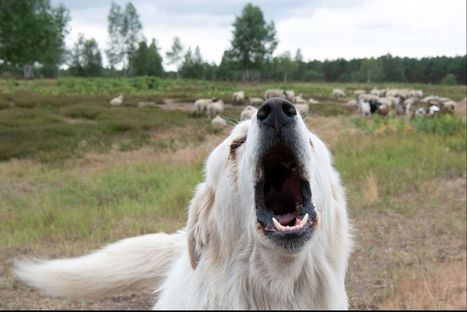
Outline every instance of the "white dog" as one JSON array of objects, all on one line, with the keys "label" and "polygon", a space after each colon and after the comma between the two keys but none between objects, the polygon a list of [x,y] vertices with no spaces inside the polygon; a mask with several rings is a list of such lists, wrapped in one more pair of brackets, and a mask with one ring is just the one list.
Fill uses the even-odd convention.
[{"label": "white dog", "polygon": [[54,296],[94,297],[137,286],[155,287],[157,294],[156,309],[347,309],[348,303],[344,282],[351,246],[350,227],[347,215],[344,193],[339,176],[332,166],[330,153],[324,143],[308,130],[292,103],[282,98],[271,98],[262,105],[252,119],[239,123],[222,143],[213,150],[206,163],[205,181],[199,185],[189,207],[187,228],[174,234],[151,234],[122,240],[84,257],[46,261],[16,262],[15,274],[29,284]]}]

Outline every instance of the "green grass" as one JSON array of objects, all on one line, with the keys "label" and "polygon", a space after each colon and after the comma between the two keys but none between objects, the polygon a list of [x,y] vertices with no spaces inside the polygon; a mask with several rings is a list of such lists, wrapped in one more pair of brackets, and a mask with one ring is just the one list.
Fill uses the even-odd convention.
[{"label": "green grass", "polygon": [[[374,117],[370,119],[356,117],[346,105],[333,105],[329,95],[334,87],[342,87],[349,91],[366,86],[355,84],[269,84],[247,85],[235,83],[137,78],[131,79],[73,79],[22,81],[0,80],[0,246],[11,246],[57,240],[70,240],[101,242],[156,231],[173,231],[185,223],[185,210],[202,173],[200,162],[184,162],[183,157],[171,163],[160,161],[157,156],[144,160],[131,160],[120,165],[82,165],[79,158],[91,152],[104,153],[116,148],[125,151],[148,145],[156,155],[177,150],[182,147],[201,145],[208,134],[220,132],[210,127],[208,118],[195,118],[187,111],[166,111],[156,107],[136,108],[138,100],[159,101],[164,98],[174,98],[180,101],[189,101],[199,97],[218,96],[229,102],[232,91],[243,89],[253,96],[261,96],[267,88],[286,87],[322,101],[322,104],[310,105],[312,116],[323,116],[320,123],[339,120],[340,128],[335,131],[336,139],[332,146],[336,166],[347,188],[350,210],[357,213],[372,208],[391,210],[400,213],[410,213],[418,208],[419,198],[411,199],[410,194],[418,194],[427,182],[453,177],[466,177],[466,117],[446,116],[438,118],[416,118],[411,120]],[[465,86],[405,85],[458,100],[465,96]],[[115,108],[109,106],[108,99],[120,93],[125,93],[126,100],[123,106]],[[239,118],[239,108],[229,108],[223,114],[233,122]],[[370,182],[376,184],[377,196],[374,201],[368,201],[367,195]],[[1,162],[12,158],[30,159],[30,162]],[[17,106],[8,109],[8,101],[14,101]]]},{"label": "green grass", "polygon": [[[23,106],[0,111],[0,160],[7,160],[11,158],[28,158],[48,162],[60,161],[73,157],[78,157],[89,151],[105,152],[115,145],[124,150],[134,149],[148,144],[153,146],[157,149],[169,147],[173,144],[168,140],[151,140],[151,132],[166,131],[189,126],[196,127],[197,131],[188,133],[184,140],[199,141],[210,131],[208,121],[202,118],[194,119],[189,112],[177,111],[165,111],[155,107],[148,107],[141,109],[130,106],[125,106],[113,108],[106,103],[87,96],[78,101],[71,100],[69,105],[50,104],[42,102],[35,103],[35,97],[30,97],[31,105],[27,108]],[[55,97],[50,97],[55,101]]]},{"label": "green grass", "polygon": [[[410,202],[398,201],[399,197],[405,194],[417,194],[425,182],[437,178],[449,178],[466,176],[466,119],[456,116],[443,116],[438,118],[427,118],[410,120],[374,118],[370,120],[358,117],[352,120],[355,126],[362,131],[356,134],[343,136],[334,148],[334,153],[336,157],[336,166],[354,195],[352,208],[358,211],[372,205],[377,205],[383,209],[390,209],[400,212],[409,212],[417,207],[410,206]],[[366,203],[364,197],[369,187],[367,178],[370,174],[376,182],[380,197],[376,203]]]},{"label": "green grass", "polygon": [[[270,88],[293,89],[297,94],[301,93],[306,97],[312,97],[319,100],[328,100],[333,88],[341,88],[347,91],[348,96],[352,96],[352,91],[358,89],[370,89],[374,87],[383,88],[414,88],[423,90],[426,95],[434,94],[451,98],[456,101],[460,100],[466,96],[466,86],[454,86],[423,84],[396,83],[374,84],[369,85],[356,83],[314,83],[292,82],[287,83],[269,82],[255,84],[249,83],[214,81],[161,79],[154,77],[136,77],[134,78],[63,78],[56,80],[49,80],[45,79],[28,81],[6,80],[0,80],[0,93],[10,96],[20,93],[32,93],[42,95],[84,95],[105,96],[108,100],[121,93],[126,95],[151,97],[152,100],[159,101],[165,98],[173,98],[182,101],[191,101],[203,97],[217,97],[230,102],[233,91],[244,90],[249,96],[263,97],[265,90]],[[0,98],[0,107],[5,106],[7,101]]]},{"label": "green grass", "polygon": [[37,172],[22,179],[10,181],[12,185],[22,182],[31,185],[31,192],[6,192],[0,204],[0,215],[2,222],[0,229],[0,246],[10,246],[25,243],[35,243],[60,239],[69,240],[80,240],[103,241],[116,238],[123,233],[144,233],[156,231],[173,231],[185,223],[185,211],[196,185],[201,179],[201,164],[189,165],[180,164],[167,166],[148,162],[129,165],[108,171],[104,170],[85,178],[77,172],[57,171],[49,169]]}]

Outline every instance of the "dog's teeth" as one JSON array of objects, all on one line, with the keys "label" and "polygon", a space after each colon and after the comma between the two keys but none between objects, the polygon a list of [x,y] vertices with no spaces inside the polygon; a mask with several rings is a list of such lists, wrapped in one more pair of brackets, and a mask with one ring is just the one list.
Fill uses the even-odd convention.
[{"label": "dog's teeth", "polygon": [[283,231],[287,229],[283,227],[285,226],[283,226],[273,217],[272,219],[275,226],[278,231]]},{"label": "dog's teeth", "polygon": [[300,221],[299,227],[301,228],[306,225],[307,221],[309,217],[308,213],[306,213],[306,214],[301,222]]}]

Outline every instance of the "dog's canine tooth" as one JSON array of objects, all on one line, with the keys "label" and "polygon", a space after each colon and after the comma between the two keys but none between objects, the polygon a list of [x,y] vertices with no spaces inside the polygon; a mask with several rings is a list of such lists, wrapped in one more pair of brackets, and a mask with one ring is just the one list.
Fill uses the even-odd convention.
[{"label": "dog's canine tooth", "polygon": [[277,230],[282,232],[286,230],[287,229],[283,226],[273,217],[272,219],[275,226]]},{"label": "dog's canine tooth", "polygon": [[301,228],[306,225],[307,222],[309,217],[308,213],[306,213],[306,214],[302,220],[299,225],[299,228]]}]

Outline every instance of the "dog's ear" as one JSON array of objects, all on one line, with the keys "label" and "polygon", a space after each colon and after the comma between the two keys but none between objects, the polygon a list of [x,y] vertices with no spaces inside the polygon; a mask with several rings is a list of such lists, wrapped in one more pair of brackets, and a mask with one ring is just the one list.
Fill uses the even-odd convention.
[{"label": "dog's ear", "polygon": [[198,187],[194,197],[191,202],[189,209],[187,227],[188,245],[188,249],[192,267],[195,269],[200,259],[203,248],[207,245],[212,228],[210,215],[212,206],[214,202],[214,195],[212,190],[205,183],[201,183]]}]

